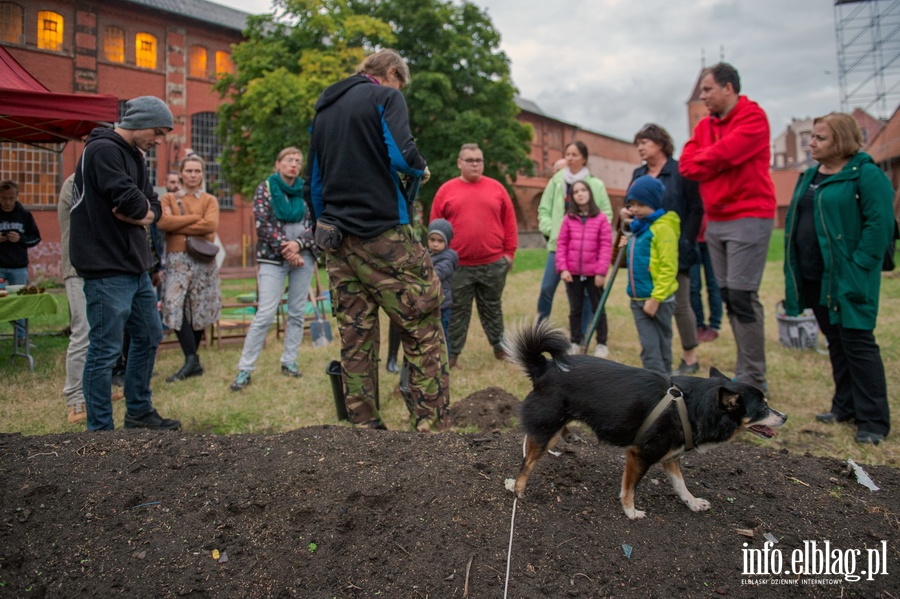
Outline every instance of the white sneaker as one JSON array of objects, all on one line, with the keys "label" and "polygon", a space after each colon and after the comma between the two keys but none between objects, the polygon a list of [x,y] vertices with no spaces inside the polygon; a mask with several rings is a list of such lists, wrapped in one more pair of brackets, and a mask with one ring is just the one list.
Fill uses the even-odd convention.
[{"label": "white sneaker", "polygon": [[599,358],[604,358],[604,359],[608,357],[610,352],[607,346],[603,344],[598,344],[595,349],[593,355]]},{"label": "white sneaker", "polygon": [[570,352],[569,350],[570,355],[574,355],[581,354],[581,348],[580,344],[572,343],[570,347]]}]

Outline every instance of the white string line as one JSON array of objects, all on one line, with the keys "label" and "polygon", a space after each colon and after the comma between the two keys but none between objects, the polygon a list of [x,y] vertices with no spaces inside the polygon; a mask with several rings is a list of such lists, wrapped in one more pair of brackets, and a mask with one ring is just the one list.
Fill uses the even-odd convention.
[{"label": "white string line", "polygon": [[[514,500],[511,518],[510,533],[508,548],[506,571],[506,577],[504,587],[504,599],[507,598],[511,564],[512,548],[514,532],[516,510],[517,508],[517,500],[518,498],[514,491]],[[526,454],[526,448],[527,434],[523,439],[522,452],[523,450],[523,460]]]}]

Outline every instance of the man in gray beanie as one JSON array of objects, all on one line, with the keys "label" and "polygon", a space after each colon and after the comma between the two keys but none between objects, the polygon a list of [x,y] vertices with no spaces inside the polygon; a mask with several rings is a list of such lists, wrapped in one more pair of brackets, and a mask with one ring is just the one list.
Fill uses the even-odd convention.
[{"label": "man in gray beanie", "polygon": [[148,272],[153,264],[145,227],[159,219],[162,209],[146,169],[144,153],[163,142],[173,127],[173,114],[162,100],[150,95],[127,101],[125,114],[114,130],[98,127],[90,135],[76,167],[71,213],[70,260],[84,283],[87,316],[90,328],[88,350],[82,375],[88,430],[110,430],[114,428],[111,398],[112,369],[122,349],[124,330],[129,333],[131,341],[124,382],[126,401],[125,428],[143,428],[173,430],[180,428],[180,421],[160,417],[152,405],[150,383],[157,349],[162,337],[156,294]]}]

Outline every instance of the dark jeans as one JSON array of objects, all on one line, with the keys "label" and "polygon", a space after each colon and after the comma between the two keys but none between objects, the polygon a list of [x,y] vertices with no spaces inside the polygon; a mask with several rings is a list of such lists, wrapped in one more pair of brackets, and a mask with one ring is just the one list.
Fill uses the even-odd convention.
[{"label": "dark jeans", "polygon": [[[566,291],[570,306],[569,321],[570,333],[572,344],[583,344],[585,331],[583,313],[591,314],[591,322],[598,306],[600,298],[603,292],[603,287],[595,287],[593,276],[585,277],[583,281],[581,276],[573,275],[573,283],[566,283]],[[605,309],[601,312],[596,332],[597,343],[606,345],[608,336],[608,323]],[[584,300],[587,296],[590,309],[585,311]]]},{"label": "dark jeans", "polygon": [[828,308],[819,304],[821,281],[802,280],[802,305],[811,306],[820,329],[827,339],[835,390],[830,411],[841,421],[855,419],[859,431],[872,432],[887,436],[890,430],[890,413],[887,399],[886,376],[878,345],[871,330],[852,329],[830,323]]},{"label": "dark jeans", "polygon": [[162,328],[157,306],[157,298],[148,273],[139,275],[124,275],[95,279],[84,279],[87,318],[90,326],[89,343],[84,369],[83,386],[87,415],[87,429],[92,430],[110,430],[114,428],[111,399],[111,382],[113,366],[122,352],[123,332],[127,331],[131,339],[130,349],[125,372],[125,401],[128,415],[139,418],[154,410],[151,400],[150,380],[154,365],[157,349],[162,337]]},{"label": "dark jeans", "polygon": [[[560,280],[560,275],[556,269],[555,251],[549,251],[539,293],[537,306],[538,318],[541,322],[549,317],[552,310],[553,299]],[[583,311],[582,324],[582,335],[588,331],[592,323],[593,316],[593,312]],[[607,337],[604,333],[602,344],[607,344]]]},{"label": "dark jeans", "polygon": [[705,279],[709,308],[709,328],[720,330],[723,311],[722,300],[718,284],[713,271],[707,243],[698,243],[701,262],[693,265],[690,270],[691,284],[691,304],[696,317],[698,327],[706,326],[702,297],[702,289]]}]

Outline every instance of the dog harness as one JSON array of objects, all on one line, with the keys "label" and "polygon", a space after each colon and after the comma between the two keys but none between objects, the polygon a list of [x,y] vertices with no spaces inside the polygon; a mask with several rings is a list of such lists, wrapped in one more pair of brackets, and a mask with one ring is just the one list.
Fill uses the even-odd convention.
[{"label": "dog harness", "polygon": [[650,427],[674,401],[682,426],[685,440],[684,444],[685,452],[691,451],[694,447],[693,438],[682,391],[674,383],[667,391],[666,395],[662,399],[655,407],[647,417],[636,434],[634,441],[635,443],[639,441]]}]

